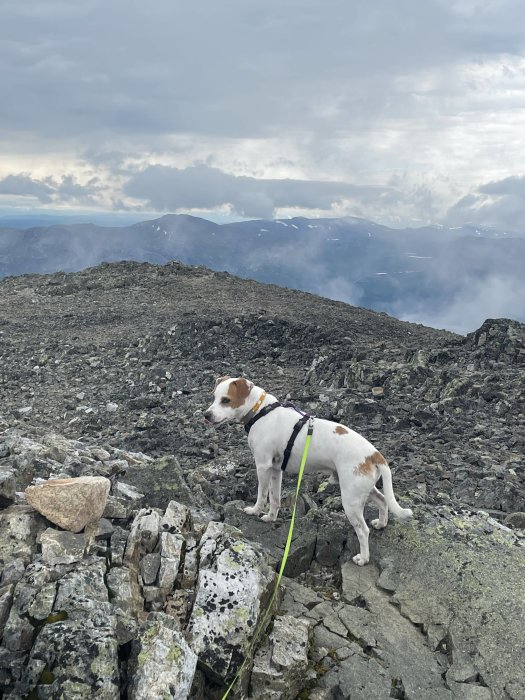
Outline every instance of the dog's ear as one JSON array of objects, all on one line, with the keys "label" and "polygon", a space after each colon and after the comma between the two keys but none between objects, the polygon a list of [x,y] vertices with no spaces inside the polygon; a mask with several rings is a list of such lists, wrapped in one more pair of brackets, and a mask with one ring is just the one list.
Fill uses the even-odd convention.
[{"label": "dog's ear", "polygon": [[230,379],[230,376],[224,376],[216,379],[215,385],[213,389],[212,393],[214,393],[218,385],[224,381]]},{"label": "dog's ear", "polygon": [[239,399],[245,399],[250,393],[253,387],[254,386],[252,382],[244,378],[239,378],[232,382],[232,384],[235,388],[237,395]]}]

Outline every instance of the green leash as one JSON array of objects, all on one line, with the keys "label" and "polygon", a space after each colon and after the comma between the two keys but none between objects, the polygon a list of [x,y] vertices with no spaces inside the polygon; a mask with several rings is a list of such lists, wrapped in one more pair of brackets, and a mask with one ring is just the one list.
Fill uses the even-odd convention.
[{"label": "green leash", "polygon": [[274,589],[272,595],[264,613],[255,630],[245,658],[231,683],[224,694],[221,700],[225,700],[237,682],[242,672],[251,658],[249,653],[257,642],[259,634],[266,624],[278,591],[282,578],[291,546],[295,520],[297,503],[301,484],[313,432],[313,417],[309,417],[308,430],[298,475],[295,498],[287,539]]}]

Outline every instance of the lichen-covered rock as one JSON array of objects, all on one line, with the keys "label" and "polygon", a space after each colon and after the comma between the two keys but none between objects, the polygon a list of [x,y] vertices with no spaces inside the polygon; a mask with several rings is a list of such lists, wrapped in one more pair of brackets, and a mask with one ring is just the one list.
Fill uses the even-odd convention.
[{"label": "lichen-covered rock", "polygon": [[176,700],[187,700],[192,684],[197,662],[197,656],[188,645],[177,628],[175,621],[168,615],[161,613],[151,613],[140,629],[137,638],[133,641],[129,665],[129,679],[128,696],[130,700],[149,700],[153,698],[172,698]]},{"label": "lichen-covered rock", "polygon": [[5,626],[2,641],[2,645],[7,649],[14,652],[25,652],[29,650],[33,641],[35,628],[51,614],[56,596],[56,582],[60,576],[60,572],[51,567],[35,562],[28,566],[14,588],[11,608]]},{"label": "lichen-covered rock", "polygon": [[108,497],[103,515],[106,518],[125,520],[131,516],[134,511],[142,506],[144,501],[144,494],[140,493],[134,486],[118,481],[113,491]]},{"label": "lichen-covered rock", "polygon": [[42,558],[43,562],[52,566],[58,564],[70,564],[82,560],[87,544],[87,538],[85,534],[74,534],[68,531],[58,531],[52,528],[47,528],[40,536],[40,542],[42,550]]},{"label": "lichen-covered rock", "polygon": [[118,648],[115,619],[111,614],[111,605],[102,603],[92,615],[83,619],[66,619],[48,623],[41,629],[32,648],[24,683],[15,688],[15,692],[23,685],[31,691],[38,688],[38,697],[61,698],[91,698],[95,696],[104,700],[120,700],[120,684],[118,662]]},{"label": "lichen-covered rock", "polygon": [[309,629],[313,626],[313,622],[308,623],[291,616],[277,616],[274,621],[272,630],[267,640],[255,655],[250,681],[251,687],[250,700],[291,700],[297,697],[299,691],[303,689],[305,684],[305,676],[308,666]]},{"label": "lichen-covered rock", "polygon": [[36,537],[39,532],[45,529],[46,525],[44,519],[29,506],[23,505],[13,505],[4,510],[0,511],[0,570],[5,570],[9,564],[17,560],[28,564],[37,548]]},{"label": "lichen-covered rock", "polygon": [[56,525],[77,534],[88,524],[96,522],[102,517],[110,487],[110,481],[104,477],[86,477],[50,480],[42,484],[31,486],[26,489],[27,500],[35,509]]},{"label": "lichen-covered rock", "polygon": [[137,514],[132,524],[130,533],[127,542],[123,560],[126,564],[138,567],[139,563],[141,557],[148,553],[152,553],[157,545],[159,535],[160,517],[159,513],[155,510],[149,509],[141,509]]},{"label": "lichen-covered rock", "polygon": [[201,540],[200,555],[200,568],[195,602],[188,627],[193,647],[199,656],[199,664],[207,675],[223,683],[232,677],[247,652],[259,621],[264,612],[274,585],[275,573],[268,565],[266,556],[259,547],[244,540],[240,531],[222,523],[211,522]]},{"label": "lichen-covered rock", "polygon": [[13,503],[15,499],[16,488],[15,475],[14,470],[4,467],[0,467],[0,508],[4,508]]},{"label": "lichen-covered rock", "polygon": [[191,514],[189,508],[183,504],[173,500],[168,503],[160,524],[161,530],[166,530],[173,532],[181,533],[188,529],[191,529]]},{"label": "lichen-covered rock", "polygon": [[[518,697],[513,689],[525,687],[525,672],[516,640],[522,637],[522,621],[525,615],[525,539],[519,531],[512,532],[484,514],[463,513],[442,508],[437,515],[422,517],[419,523],[413,522],[403,532],[396,526],[387,528],[380,538],[371,539],[372,558],[386,563],[391,573],[389,588],[394,594],[393,599],[405,618],[426,632],[430,648],[444,651],[458,671],[466,658],[475,670],[473,684],[488,686],[493,698]],[[461,698],[461,687],[468,681],[464,680],[457,690]]]},{"label": "lichen-covered rock", "polygon": [[3,634],[5,625],[8,618],[13,598],[14,588],[14,584],[8,584],[0,587],[0,640]]},{"label": "lichen-covered rock", "polygon": [[178,574],[185,544],[185,540],[182,535],[169,532],[161,532],[159,540],[160,567],[158,571],[158,585],[166,594],[172,591]]},{"label": "lichen-covered rock", "polygon": [[104,561],[97,557],[93,557],[83,560],[80,564],[65,573],[58,582],[56,596],[54,604],[54,610],[67,613],[69,617],[77,617],[81,620],[90,615],[104,603],[108,602],[109,596],[105,580],[106,572],[106,566]]}]

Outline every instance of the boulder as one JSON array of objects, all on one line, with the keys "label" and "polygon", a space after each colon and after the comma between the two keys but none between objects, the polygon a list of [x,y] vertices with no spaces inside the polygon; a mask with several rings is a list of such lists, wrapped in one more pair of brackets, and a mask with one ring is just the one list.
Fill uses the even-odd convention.
[{"label": "boulder", "polygon": [[104,477],[79,477],[75,478],[49,480],[42,484],[31,486],[26,489],[26,494],[29,504],[53,523],[66,530],[77,533],[84,529],[86,525],[98,521],[103,514],[110,488],[110,481]]}]

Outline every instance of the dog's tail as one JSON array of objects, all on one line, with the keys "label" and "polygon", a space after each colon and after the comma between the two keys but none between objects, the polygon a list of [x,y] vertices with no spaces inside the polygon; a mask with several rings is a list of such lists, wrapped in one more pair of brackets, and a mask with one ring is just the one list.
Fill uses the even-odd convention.
[{"label": "dog's tail", "polygon": [[390,512],[397,518],[403,520],[411,518],[414,514],[410,508],[402,508],[397,501],[394,494],[392,482],[392,476],[390,468],[386,462],[376,464],[382,478],[383,484],[383,494]]}]

